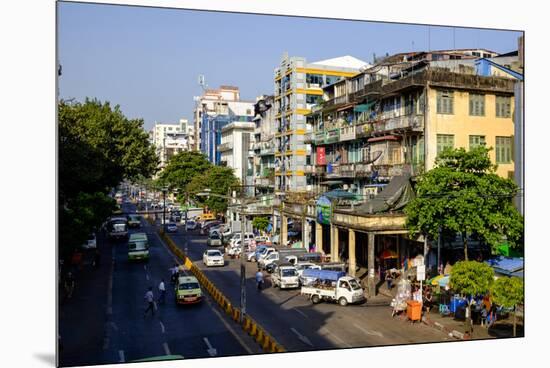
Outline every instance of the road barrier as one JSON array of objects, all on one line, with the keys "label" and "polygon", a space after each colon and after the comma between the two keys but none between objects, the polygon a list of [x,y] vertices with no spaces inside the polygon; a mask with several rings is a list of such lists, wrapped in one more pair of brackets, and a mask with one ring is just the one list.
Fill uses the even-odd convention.
[{"label": "road barrier", "polygon": [[[157,232],[162,240],[167,244],[170,249],[179,259],[183,261],[184,266],[192,273],[218,304],[233,320],[239,323],[241,316],[241,309],[232,306],[228,298],[224,296],[206,276],[186,255],[175,243],[171,238],[161,231]],[[278,343],[268,332],[249,316],[245,315],[241,324],[242,329],[255,339],[256,342],[261,346],[264,351],[269,353],[282,352],[286,351],[283,346]],[[145,219],[152,225],[154,225],[154,220],[146,214]]]}]

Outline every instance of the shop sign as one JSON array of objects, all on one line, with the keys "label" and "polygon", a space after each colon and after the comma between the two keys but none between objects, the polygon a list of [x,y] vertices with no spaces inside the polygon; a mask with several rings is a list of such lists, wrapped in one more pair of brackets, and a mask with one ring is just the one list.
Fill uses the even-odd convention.
[{"label": "shop sign", "polygon": [[323,196],[321,197],[320,197],[316,203],[316,207],[317,221],[318,223],[327,225],[330,224],[330,220],[332,209],[332,203],[327,197]]},{"label": "shop sign", "polygon": [[424,281],[425,279],[425,265],[417,265],[416,267],[417,271],[417,275],[416,277],[418,281]]},{"label": "shop sign", "polygon": [[319,165],[326,165],[326,158],[325,147],[317,147],[316,150],[316,164]]}]

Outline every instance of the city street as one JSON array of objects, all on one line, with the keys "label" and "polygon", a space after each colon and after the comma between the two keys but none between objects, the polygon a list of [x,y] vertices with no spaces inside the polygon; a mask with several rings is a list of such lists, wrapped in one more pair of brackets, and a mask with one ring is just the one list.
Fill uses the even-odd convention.
[{"label": "city street", "polygon": [[[143,231],[147,233],[150,241],[150,261],[131,263],[127,261],[127,247],[125,242],[116,243],[104,242],[98,245],[105,254],[109,248],[114,262],[114,269],[110,277],[111,262],[110,258],[104,257],[100,270],[91,271],[93,277],[103,278],[103,283],[93,283],[94,287],[89,289],[84,280],[78,285],[73,298],[60,307],[61,322],[60,326],[63,348],[60,361],[64,365],[73,365],[127,362],[146,358],[169,355],[180,355],[186,358],[200,358],[214,356],[242,355],[261,352],[260,348],[222,313],[208,296],[198,305],[179,306],[175,304],[173,287],[170,283],[170,269],[175,260],[146,221],[142,221],[142,229],[131,232]],[[158,295],[158,285],[162,278],[166,279],[166,304],[157,305],[157,310],[153,318],[149,313],[144,319],[143,314],[146,307],[144,296],[148,286],[152,286],[156,299]],[[124,211],[134,210],[135,206],[124,204]],[[82,271],[82,278],[86,277],[85,271]]]},{"label": "city street", "polygon": [[[378,346],[399,344],[448,341],[449,337],[441,332],[427,327],[421,324],[412,324],[391,316],[391,309],[387,304],[379,305],[374,304],[350,305],[343,307],[336,304],[322,303],[314,305],[305,297],[300,295],[299,289],[289,290],[282,290],[272,287],[267,277],[266,287],[262,292],[258,292],[255,286],[254,275],[257,270],[254,263],[246,262],[247,280],[247,313],[268,331],[280,343],[289,351],[297,351],[357,347]],[[176,243],[184,250],[186,240],[189,254],[192,260],[223,293],[231,300],[232,304],[238,306],[240,302],[240,260],[226,258],[226,265],[222,268],[206,268],[202,262],[202,254],[206,247],[206,237],[195,231],[185,234],[181,227],[178,234],[170,234]]]}]

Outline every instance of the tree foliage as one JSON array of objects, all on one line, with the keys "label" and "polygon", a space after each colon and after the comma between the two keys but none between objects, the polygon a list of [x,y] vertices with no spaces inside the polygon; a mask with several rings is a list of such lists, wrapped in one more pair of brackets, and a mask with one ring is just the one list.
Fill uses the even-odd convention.
[{"label": "tree foliage", "polygon": [[255,228],[261,231],[266,231],[268,226],[269,226],[269,220],[267,217],[259,216],[254,218],[252,223],[254,228]]},{"label": "tree foliage", "polygon": [[215,212],[223,212],[227,210],[228,200],[220,197],[212,196],[207,197],[193,195],[203,191],[208,188],[211,193],[226,196],[230,195],[231,188],[239,185],[239,181],[232,168],[219,166],[212,166],[200,175],[194,177],[186,187],[185,189],[187,193],[191,193],[191,198],[200,204],[205,205],[211,210]]},{"label": "tree foliage", "polygon": [[440,227],[444,233],[463,233],[465,252],[467,260],[467,237],[473,235],[495,248],[505,237],[513,247],[517,247],[523,235],[523,219],[513,205],[512,200],[519,190],[512,180],[502,178],[495,174],[496,166],[492,165],[488,153],[490,149],[482,146],[468,151],[463,148],[443,151],[436,159],[436,167],[420,176],[416,188],[417,197],[409,203],[405,209],[407,217],[407,226],[411,234],[420,233],[427,234],[432,238],[436,238]]},{"label": "tree foliage", "polygon": [[185,190],[188,184],[195,178],[200,176],[210,169],[213,165],[209,162],[204,154],[194,151],[183,151],[171,157],[166,166],[160,175],[158,182],[160,186],[166,186],[171,190],[177,189],[181,193]]},{"label": "tree foliage", "polygon": [[139,119],[127,119],[120,110],[119,105],[112,108],[108,102],[103,103],[97,100],[86,99],[84,103],[61,101],[58,107],[59,167],[59,217],[60,221],[59,242],[62,253],[69,251],[85,241],[89,233],[94,229],[98,229],[101,224],[111,213],[115,205],[114,200],[107,195],[112,188],[116,186],[124,179],[135,179],[141,177],[149,177],[155,172],[158,162],[154,149],[149,143],[147,133],[142,129],[143,121]]},{"label": "tree foliage", "polygon": [[523,285],[523,281],[516,277],[499,277],[494,283],[491,290],[491,293],[494,304],[495,303],[506,308],[512,308],[519,304],[523,303],[524,295],[524,290]]},{"label": "tree foliage", "polygon": [[450,287],[457,292],[461,294],[470,296],[481,295],[485,295],[491,288],[494,278],[494,272],[492,268],[485,263],[474,261],[459,261],[454,264],[450,276]]}]

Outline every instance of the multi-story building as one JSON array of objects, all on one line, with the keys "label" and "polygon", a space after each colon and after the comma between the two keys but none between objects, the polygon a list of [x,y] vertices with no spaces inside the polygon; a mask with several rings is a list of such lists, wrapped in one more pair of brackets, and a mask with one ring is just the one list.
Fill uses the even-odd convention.
[{"label": "multi-story building", "polygon": [[159,168],[163,169],[172,156],[180,152],[190,150],[191,150],[189,133],[187,127],[188,123],[188,119],[180,119],[180,124],[168,124],[156,123],[149,133],[151,143],[155,146],[157,154],[160,160]]},{"label": "multi-story building", "polygon": [[220,163],[234,169],[235,175],[244,185],[247,176],[252,176],[253,167],[249,157],[255,126],[254,122],[232,122],[222,128],[221,133],[221,144],[217,147],[220,154]]},{"label": "multi-story building", "polygon": [[274,96],[259,96],[254,106],[255,116],[253,120],[255,124],[253,148],[253,155],[251,159],[253,163],[254,170],[253,175],[253,184],[257,185],[260,191],[264,191],[259,188],[274,185],[275,155],[275,149],[276,147],[274,138],[277,128],[275,125],[275,109],[273,108]]},{"label": "multi-story building", "polygon": [[308,117],[308,124],[314,128],[310,138],[314,146],[315,167],[308,168],[315,176],[314,185],[318,191],[323,191],[335,184],[348,191],[366,196],[376,193],[379,183],[386,183],[394,176],[405,174],[414,175],[433,168],[436,156],[445,148],[463,147],[467,149],[480,145],[486,145],[494,148],[490,153],[491,160],[498,165],[497,174],[506,177],[513,177],[514,167],[512,151],[514,131],[513,110],[514,81],[517,72],[503,73],[494,76],[481,74],[476,60],[450,60],[444,61],[421,60],[409,63],[399,62],[392,66],[386,62],[387,72],[380,74],[378,65],[358,75],[323,87],[323,101]]},{"label": "multi-story building", "polygon": [[205,154],[211,163],[220,164],[221,153],[216,148],[221,142],[221,131],[224,126],[234,121],[238,121],[251,122],[253,115],[253,102],[245,101],[241,101],[238,87],[230,86],[222,86],[218,89],[207,89],[202,96],[195,99],[197,103],[194,112],[195,144],[196,148]]},{"label": "multi-story building", "polygon": [[275,187],[281,191],[304,191],[311,188],[311,178],[305,171],[305,166],[311,164],[311,146],[304,142],[304,136],[307,132],[305,116],[320,99],[323,93],[321,88],[325,85],[331,84],[344,77],[350,77],[359,73],[360,69],[368,66],[368,64],[351,56],[347,56],[310,63],[303,57],[289,57],[285,54],[274,73],[274,101],[275,123],[277,130],[275,136]]}]

